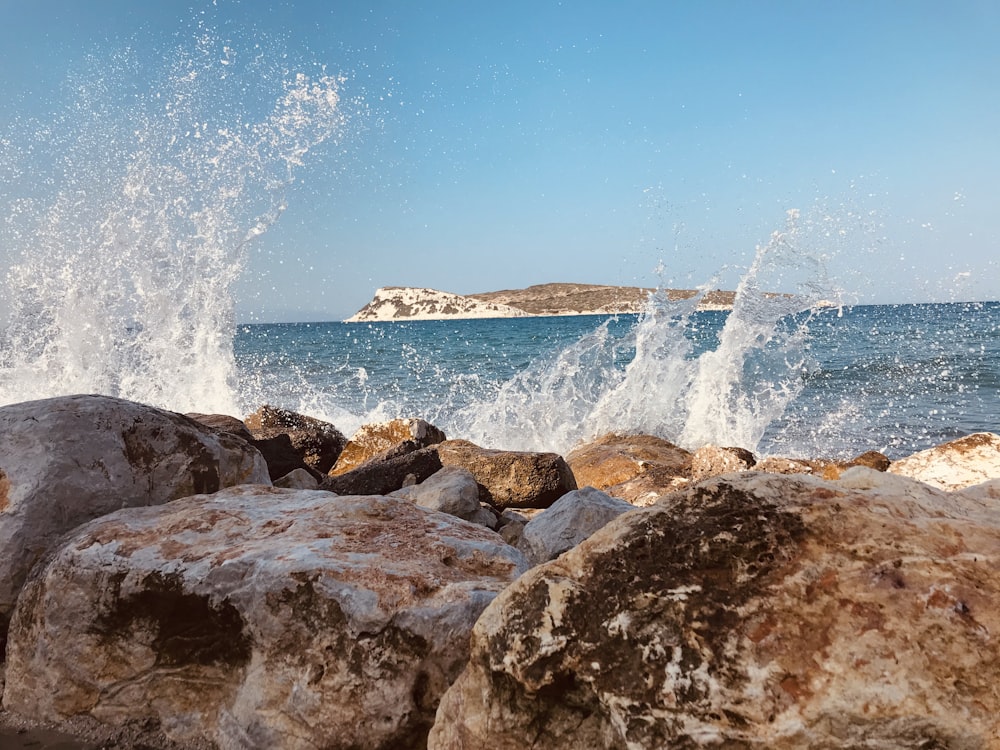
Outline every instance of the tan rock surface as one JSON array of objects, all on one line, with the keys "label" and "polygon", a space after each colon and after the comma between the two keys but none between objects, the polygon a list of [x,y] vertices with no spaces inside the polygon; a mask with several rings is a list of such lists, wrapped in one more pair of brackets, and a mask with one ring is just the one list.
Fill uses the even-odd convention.
[{"label": "tan rock surface", "polygon": [[626,435],[609,433],[589,443],[574,448],[566,458],[579,486],[590,486],[637,505],[648,505],[687,482],[690,477],[692,457],[691,453],[661,438],[648,435]]},{"label": "tan rock surface", "polygon": [[81,527],[28,583],[12,623],[3,706],[11,711],[57,722],[88,718],[110,726],[159,725],[166,737],[181,743],[211,742],[222,748],[405,748],[422,746],[439,698],[467,661],[469,630],[487,603],[523,569],[525,560],[494,533],[445,514],[425,511],[404,500],[384,497],[335,497],[325,492],[247,486],[151,508],[126,509]]},{"label": "tan rock surface", "polygon": [[470,665],[442,699],[429,748],[651,748],[655,747],[812,748],[1000,748],[1000,645],[1000,511],[982,495],[949,494],[917,482],[865,468],[852,468],[838,482],[752,472],[696,483],[649,508],[625,514],[556,560],[528,571],[489,606],[474,628]]},{"label": "tan rock surface", "polygon": [[348,472],[381,455],[394,450],[414,450],[432,445],[446,440],[445,434],[438,428],[422,419],[414,418],[402,418],[383,422],[364,425],[355,432],[345,446],[336,463],[328,472],[332,477]]},{"label": "tan rock surface", "polygon": [[940,488],[951,490],[960,489],[1000,477],[1000,436],[992,433],[975,433],[934,447],[893,462],[888,471],[893,473],[917,479]]}]

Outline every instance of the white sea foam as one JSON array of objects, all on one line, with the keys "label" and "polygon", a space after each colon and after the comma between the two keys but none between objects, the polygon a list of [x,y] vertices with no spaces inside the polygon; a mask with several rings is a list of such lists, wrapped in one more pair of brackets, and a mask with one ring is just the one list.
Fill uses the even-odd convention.
[{"label": "white sea foam", "polygon": [[[136,89],[135,69],[141,65],[129,53],[94,62],[71,83],[76,95],[66,111],[0,150],[0,173],[19,176],[6,185],[7,214],[0,238],[11,265],[2,280],[8,323],[0,341],[0,404],[76,392],[100,392],[176,409],[239,413],[233,350],[234,308],[232,286],[242,272],[249,242],[267,230],[284,209],[284,194],[309,150],[340,133],[345,123],[338,107],[338,79],[321,71],[313,76],[263,68],[265,55],[248,56],[242,69],[233,48],[201,30],[191,46],[173,51],[165,75],[148,90]],[[272,109],[253,117],[246,114],[251,86],[274,89]]]}]

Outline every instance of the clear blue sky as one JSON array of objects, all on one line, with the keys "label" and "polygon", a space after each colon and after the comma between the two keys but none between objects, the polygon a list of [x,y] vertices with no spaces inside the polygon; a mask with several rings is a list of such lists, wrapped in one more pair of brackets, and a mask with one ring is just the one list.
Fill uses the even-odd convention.
[{"label": "clear blue sky", "polygon": [[[341,91],[348,122],[343,139],[308,156],[280,221],[260,240],[239,290],[241,315],[263,319],[340,319],[360,308],[380,285],[409,285],[467,293],[556,281],[689,287],[709,281],[724,268],[718,284],[730,287],[758,244],[783,225],[786,209],[828,213],[847,235],[815,243],[817,252],[832,254],[830,272],[861,301],[1000,299],[1000,4],[996,0],[820,2],[411,2],[126,2],[122,0],[0,0],[0,127],[57,108],[68,76],[87,57],[136,48],[152,53],[189,42],[198,21],[242,55],[263,39],[269,54],[289,53],[289,66],[319,64],[346,77]],[[852,212],[871,227],[855,233]]]}]

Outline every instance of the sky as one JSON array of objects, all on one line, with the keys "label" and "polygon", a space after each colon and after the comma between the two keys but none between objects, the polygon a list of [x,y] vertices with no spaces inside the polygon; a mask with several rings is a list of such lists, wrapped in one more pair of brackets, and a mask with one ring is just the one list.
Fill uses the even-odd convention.
[{"label": "sky", "polygon": [[[801,243],[850,302],[886,302],[1000,299],[1000,5],[993,0],[689,2],[329,2],[45,0],[29,3],[0,0],[0,140],[28,117],[43,121],[61,106],[76,72],[114,66],[121,50],[139,50],[134,85],[160,86],[168,50],[189,45],[206,28],[226,55],[245,56],[261,50],[288,70],[338,74],[344,125],[335,137],[311,150],[285,190],[283,215],[253,245],[235,295],[241,320],[340,320],[362,307],[381,286],[423,286],[464,294],[559,281],[644,286],[731,288],[794,208],[803,216]],[[240,115],[267,110],[266,96],[247,89]],[[776,286],[796,284],[801,268],[774,277]]]}]

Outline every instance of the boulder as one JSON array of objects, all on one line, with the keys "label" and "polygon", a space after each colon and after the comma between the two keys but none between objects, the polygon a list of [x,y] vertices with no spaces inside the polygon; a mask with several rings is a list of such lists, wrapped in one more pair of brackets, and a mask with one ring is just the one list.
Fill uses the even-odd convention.
[{"label": "boulder", "polygon": [[447,437],[441,430],[422,419],[408,418],[364,425],[358,429],[347,443],[333,468],[329,470],[330,475],[336,476],[347,472],[378,456],[388,458],[445,441]]},{"label": "boulder", "polygon": [[608,495],[592,487],[585,487],[565,494],[551,506],[524,525],[518,546],[525,554],[531,564],[536,565],[555,558],[578,544],[619,515],[634,509],[631,504]]},{"label": "boulder", "polygon": [[187,413],[185,416],[205,425],[222,432],[227,432],[247,441],[251,443],[254,439],[253,435],[242,420],[234,416],[219,414]]},{"label": "boulder", "polygon": [[445,514],[426,511],[402,499],[372,496],[331,498],[327,492],[247,486],[151,508],[125,509],[81,527],[31,575],[12,621],[3,705],[9,711],[59,723],[88,720],[109,727],[152,726],[185,748],[203,742],[222,748],[422,748],[440,696],[466,663],[470,628],[487,604],[526,567],[522,556],[493,533]]},{"label": "boulder", "polygon": [[112,397],[89,395],[76,395],[22,403],[0,407],[0,621],[0,656],[14,602],[30,569],[64,533],[85,522],[123,507],[154,505],[243,483],[270,484],[264,458],[243,440],[209,428],[179,414]]},{"label": "boulder", "polygon": [[1000,735],[1000,651],[993,640],[1000,629],[1000,512],[998,505],[858,466],[837,481],[751,472],[705,480],[669,496],[655,506],[625,514],[555,560],[528,571],[497,597],[474,626],[470,664],[441,701],[428,748],[652,748],[656,747],[811,748],[983,748],[996,746]]},{"label": "boulder", "polygon": [[319,482],[313,474],[304,468],[298,468],[273,481],[273,485],[276,487],[292,489],[319,489]]},{"label": "boulder", "polygon": [[537,452],[521,452],[486,449],[464,440],[449,440],[434,446],[443,465],[462,467],[471,472],[480,486],[481,498],[501,511],[506,508],[546,508],[566,493],[577,488],[573,474],[563,458],[555,453]]},{"label": "boulder", "polygon": [[442,468],[442,462],[435,447],[431,446],[393,456],[378,456],[344,474],[324,477],[319,488],[339,494],[388,494],[406,486],[417,484],[424,481]]},{"label": "boulder", "polygon": [[916,479],[940,488],[951,490],[959,489],[1000,477],[1000,435],[989,433],[975,433],[914,454],[894,462],[889,468],[890,472]]},{"label": "boulder", "polygon": [[714,476],[735,472],[745,471],[755,466],[756,460],[751,452],[741,448],[707,445],[698,449],[692,454],[690,476],[693,481],[697,481]]},{"label": "boulder", "polygon": [[459,467],[443,467],[421,483],[402,488],[391,493],[395,497],[401,497],[423,508],[446,513],[469,521],[480,513],[479,488],[474,476],[466,470]]},{"label": "boulder", "polygon": [[579,486],[591,486],[637,505],[649,505],[663,495],[687,483],[690,477],[692,456],[689,452],[663,439],[649,435],[625,435],[609,433],[589,443],[574,448],[566,457]]},{"label": "boulder", "polygon": [[[273,406],[266,405],[246,418],[245,424],[257,441],[268,441],[283,435],[287,435],[292,447],[304,465],[318,472],[320,476],[325,475],[334,465],[347,443],[345,436],[333,425],[323,421]],[[279,471],[278,477],[298,467],[293,466]]]}]

